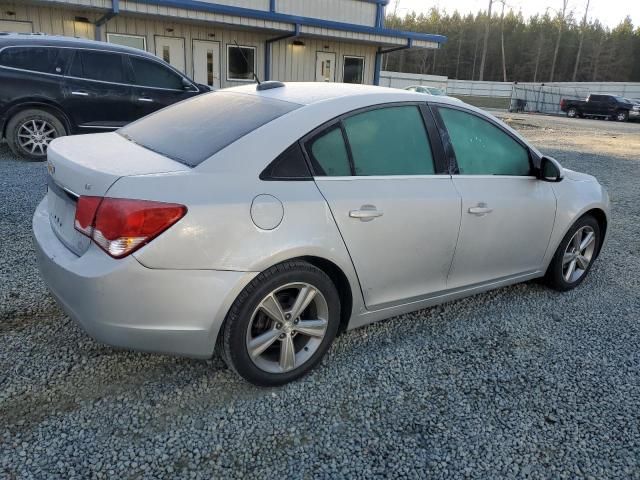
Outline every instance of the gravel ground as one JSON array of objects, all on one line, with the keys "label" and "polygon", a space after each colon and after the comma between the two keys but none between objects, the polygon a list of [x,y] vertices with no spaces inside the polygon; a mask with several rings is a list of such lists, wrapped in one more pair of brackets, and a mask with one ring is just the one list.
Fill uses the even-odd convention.
[{"label": "gravel ground", "polygon": [[614,210],[610,241],[587,280],[576,290],[561,295],[533,282],[499,290],[382,322],[339,337],[322,366],[301,381],[278,389],[257,389],[239,380],[217,359],[201,361],[119,351],[93,342],[55,306],[37,275],[30,238],[30,216],[44,191],[45,165],[16,162],[4,145],[0,145],[0,248],[0,478],[220,478],[263,477],[320,478],[404,476],[418,478],[640,478],[640,242],[640,164],[637,158],[640,126],[576,120],[571,123],[549,118],[520,115],[506,119],[564,165],[596,175],[609,190]]}]

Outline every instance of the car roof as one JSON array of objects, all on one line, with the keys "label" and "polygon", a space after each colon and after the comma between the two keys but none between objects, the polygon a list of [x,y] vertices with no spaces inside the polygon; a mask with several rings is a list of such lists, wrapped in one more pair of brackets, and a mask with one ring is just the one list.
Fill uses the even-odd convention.
[{"label": "car roof", "polygon": [[[322,102],[339,101],[345,97],[366,96],[368,102],[372,105],[379,103],[387,103],[407,101],[424,101],[424,94],[400,89],[367,85],[325,82],[285,82],[282,87],[258,91],[255,84],[246,85],[224,89],[226,91],[256,95],[302,105],[310,105]],[[438,98],[438,102],[456,104],[447,100]]]},{"label": "car roof", "polygon": [[71,48],[81,48],[106,50],[114,52],[126,53],[153,58],[158,58],[151,54],[142,50],[131,47],[123,46],[111,43],[72,37],[36,34],[10,33],[0,33],[0,48],[11,46],[47,46]]}]

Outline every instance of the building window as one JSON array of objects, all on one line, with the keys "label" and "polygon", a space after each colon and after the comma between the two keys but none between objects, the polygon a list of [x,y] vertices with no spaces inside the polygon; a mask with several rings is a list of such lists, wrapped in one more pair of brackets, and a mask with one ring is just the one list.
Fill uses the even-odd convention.
[{"label": "building window", "polygon": [[227,80],[244,81],[253,81],[255,69],[256,55],[256,47],[244,46],[227,45]]},{"label": "building window", "polygon": [[360,84],[364,83],[364,57],[344,56],[343,73],[343,83],[349,83]]},{"label": "building window", "polygon": [[129,47],[131,47],[146,51],[146,37],[142,36],[134,35],[117,34],[113,33],[107,33],[107,42]]}]

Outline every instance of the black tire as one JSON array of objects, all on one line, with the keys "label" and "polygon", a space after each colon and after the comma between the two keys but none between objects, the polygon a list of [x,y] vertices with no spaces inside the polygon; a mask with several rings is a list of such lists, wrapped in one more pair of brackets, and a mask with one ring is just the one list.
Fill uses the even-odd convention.
[{"label": "black tire", "polygon": [[[564,237],[557,249],[544,277],[545,283],[550,287],[559,291],[567,291],[576,287],[582,283],[590,271],[597,256],[600,245],[601,234],[599,225],[596,219],[590,215],[585,215],[577,220]],[[563,274],[563,258],[569,244],[577,231],[586,226],[591,227],[595,234],[594,245],[595,243],[595,249],[588,265],[584,272],[580,277],[573,281],[567,281]]]},{"label": "black tire", "polygon": [[567,116],[570,118],[576,118],[578,117],[578,113],[576,109],[572,107],[567,110]]},{"label": "black tire", "polygon": [[624,122],[628,121],[629,115],[628,111],[624,110],[620,110],[622,111],[617,112],[614,118],[615,120],[620,122]]},{"label": "black tire", "polygon": [[[292,381],[308,373],[319,363],[329,348],[338,331],[340,323],[340,299],[335,286],[329,277],[320,269],[304,261],[289,261],[270,268],[260,274],[243,290],[230,308],[218,338],[218,347],[222,357],[227,365],[245,380],[257,386],[278,386]],[[315,352],[303,363],[292,370],[281,373],[272,373],[259,368],[250,357],[247,345],[247,332],[251,324],[252,316],[264,298],[278,288],[295,282],[303,282],[311,285],[322,293],[328,307],[328,320],[325,334]]]},{"label": "black tire", "polygon": [[[36,109],[27,109],[17,113],[7,122],[6,137],[7,141],[10,148],[15,154],[29,161],[41,161],[46,160],[46,153],[48,142],[53,139],[68,134],[62,121],[57,117],[47,111]],[[34,131],[33,125],[46,125],[48,128],[42,130],[43,133],[50,132],[47,136],[38,137],[37,143],[31,143],[26,146],[24,145],[25,141],[30,141],[25,136],[29,130]]]}]

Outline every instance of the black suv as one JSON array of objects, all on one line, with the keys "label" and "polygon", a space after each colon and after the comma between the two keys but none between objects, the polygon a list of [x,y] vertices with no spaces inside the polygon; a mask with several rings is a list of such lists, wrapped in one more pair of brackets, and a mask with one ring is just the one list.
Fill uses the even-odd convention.
[{"label": "black suv", "polygon": [[46,158],[46,148],[52,139],[63,135],[113,130],[170,104],[211,90],[208,86],[196,84],[168,64],[149,53],[140,50],[102,42],[44,35],[0,34],[0,138],[5,137],[13,152],[28,159],[37,160]]}]

